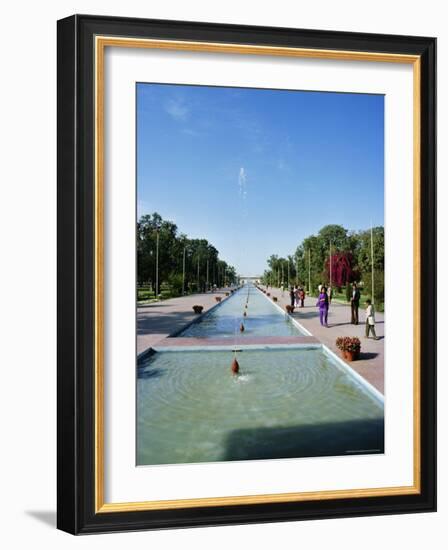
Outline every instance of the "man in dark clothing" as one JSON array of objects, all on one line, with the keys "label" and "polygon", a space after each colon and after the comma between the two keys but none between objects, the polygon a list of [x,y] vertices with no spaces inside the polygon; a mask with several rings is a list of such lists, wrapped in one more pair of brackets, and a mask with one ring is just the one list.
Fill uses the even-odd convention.
[{"label": "man in dark clothing", "polygon": [[292,285],[290,288],[290,303],[291,307],[294,307],[295,303],[295,297],[294,288]]},{"label": "man in dark clothing", "polygon": [[359,316],[358,314],[360,298],[360,292],[358,288],[357,287],[356,283],[352,284],[351,308],[351,324],[353,324],[358,325],[359,321]]}]

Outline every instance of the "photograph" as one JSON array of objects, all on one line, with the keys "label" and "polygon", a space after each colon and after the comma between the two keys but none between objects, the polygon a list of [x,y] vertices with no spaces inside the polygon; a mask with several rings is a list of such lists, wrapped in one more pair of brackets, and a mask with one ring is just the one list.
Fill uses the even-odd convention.
[{"label": "photograph", "polygon": [[386,317],[384,200],[385,96],[380,94],[139,82],[135,86],[136,168],[136,466],[147,466],[257,460],[304,459],[385,453],[384,398]]}]

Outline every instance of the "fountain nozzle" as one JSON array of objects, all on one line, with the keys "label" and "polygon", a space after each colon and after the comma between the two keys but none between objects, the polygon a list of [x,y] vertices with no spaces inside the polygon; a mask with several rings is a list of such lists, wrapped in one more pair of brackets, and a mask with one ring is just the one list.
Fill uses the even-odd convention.
[{"label": "fountain nozzle", "polygon": [[231,370],[233,374],[238,374],[239,370],[239,364],[236,358],[234,358],[231,365]]}]

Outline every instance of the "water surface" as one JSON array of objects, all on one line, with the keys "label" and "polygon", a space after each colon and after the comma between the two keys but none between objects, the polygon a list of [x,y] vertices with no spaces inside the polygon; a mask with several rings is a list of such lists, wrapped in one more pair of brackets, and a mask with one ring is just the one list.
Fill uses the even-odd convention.
[{"label": "water surface", "polygon": [[[236,291],[218,306],[181,332],[178,336],[183,337],[211,338],[222,337],[228,338],[240,334],[240,326],[243,322],[245,329],[243,334],[251,336],[301,336],[306,335],[291,320],[288,315],[284,313],[268,298],[252,285],[248,285]],[[243,316],[246,311],[246,317]]]},{"label": "water surface", "polygon": [[230,351],[204,351],[158,352],[141,361],[138,370],[137,399],[137,465],[319,456],[366,453],[384,452],[383,418],[383,406],[360,384],[320,349],[286,349],[282,350],[246,350],[237,354],[241,370],[239,376],[233,376],[229,370],[234,354]]}]

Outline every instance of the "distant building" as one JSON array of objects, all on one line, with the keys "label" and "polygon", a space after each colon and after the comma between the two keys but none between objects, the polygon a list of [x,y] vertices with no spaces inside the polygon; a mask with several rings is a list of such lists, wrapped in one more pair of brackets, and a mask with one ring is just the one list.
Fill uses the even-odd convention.
[{"label": "distant building", "polygon": [[259,284],[260,282],[261,276],[245,276],[241,275],[237,278],[239,278],[240,284],[245,284],[250,282],[252,283]]}]

